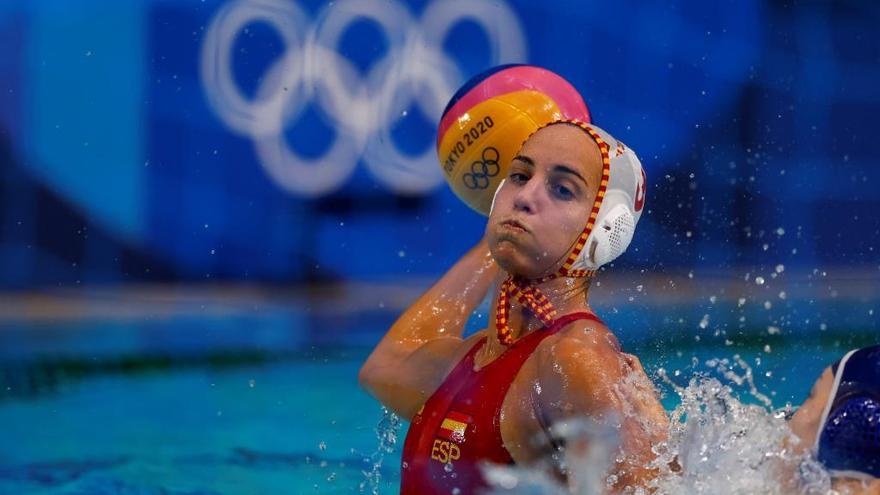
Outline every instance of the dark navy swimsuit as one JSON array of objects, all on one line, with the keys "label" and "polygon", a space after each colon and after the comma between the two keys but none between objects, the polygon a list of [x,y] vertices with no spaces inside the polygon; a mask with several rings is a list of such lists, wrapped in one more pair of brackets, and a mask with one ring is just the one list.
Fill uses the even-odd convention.
[{"label": "dark navy swimsuit", "polygon": [[828,468],[832,475],[861,478],[880,478],[880,345],[851,351],[831,367],[834,374],[833,387],[821,419],[816,442],[817,458]]}]

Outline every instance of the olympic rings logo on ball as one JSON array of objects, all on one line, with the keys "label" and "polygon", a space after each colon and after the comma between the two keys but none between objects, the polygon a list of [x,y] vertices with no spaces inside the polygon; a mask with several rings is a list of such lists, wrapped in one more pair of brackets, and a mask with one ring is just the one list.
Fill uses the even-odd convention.
[{"label": "olympic rings logo on ball", "polygon": [[500,171],[499,161],[500,155],[497,149],[493,147],[488,147],[483,150],[481,160],[475,161],[471,164],[471,172],[465,174],[461,177],[465,186],[471,189],[487,189],[490,183],[489,177],[495,177]]},{"label": "olympic rings logo on ball", "polygon": [[[431,145],[418,157],[399,152],[390,131],[413,104],[436,123],[450,97],[463,81],[457,65],[441,49],[451,30],[463,20],[472,21],[484,30],[491,46],[491,65],[526,61],[525,39],[518,19],[506,4],[492,0],[435,0],[426,7],[420,19],[415,19],[407,7],[394,0],[345,0],[332,2],[311,21],[299,4],[286,0],[234,0],[224,5],[213,18],[207,30],[201,53],[201,80],[210,107],[231,130],[252,140],[260,163],[277,185],[294,194],[315,197],[335,191],[347,181],[360,159],[380,182],[399,193],[419,193],[431,190],[444,180]],[[245,27],[254,22],[266,23],[280,35],[285,50],[260,79],[254,98],[244,97],[233,75],[233,44]],[[309,103],[314,103],[330,121],[337,135],[324,156],[307,159],[288,146],[284,130],[303,113]],[[365,18],[376,23],[389,43],[387,53],[362,77],[354,64],[337,51],[338,42],[353,24]]]}]

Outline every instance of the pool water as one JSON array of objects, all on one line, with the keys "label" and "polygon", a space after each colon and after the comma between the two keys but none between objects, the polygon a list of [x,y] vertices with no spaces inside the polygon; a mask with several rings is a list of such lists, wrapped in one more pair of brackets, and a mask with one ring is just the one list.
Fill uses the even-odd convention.
[{"label": "pool water", "polygon": [[[373,429],[382,417],[381,409],[354,383],[361,356],[350,355],[328,360],[318,358],[230,369],[187,369],[139,374],[91,377],[59,388],[52,394],[0,403],[0,424],[5,425],[0,463],[0,493],[169,493],[173,494],[292,493],[355,493],[364,476],[361,471],[370,469],[363,459],[376,449],[377,441]],[[396,477],[396,473],[388,470],[388,479]]]},{"label": "pool water", "polygon": [[[284,324],[267,325],[266,316],[230,323],[228,318],[212,317],[154,322],[99,322],[16,324],[0,328],[0,386],[0,494],[208,494],[397,493],[400,453],[405,423],[393,452],[382,455],[376,429],[383,417],[382,407],[357,386],[358,369],[394,315],[385,313],[338,323],[344,328],[359,328],[358,338],[335,339],[347,345],[327,345],[334,340],[332,322],[289,320]],[[662,368],[670,379],[682,385],[697,371],[721,376],[716,366],[706,366],[707,359],[740,357],[751,368],[756,389],[770,398],[774,407],[802,401],[819,372],[849,348],[872,338],[849,335],[808,339],[760,339],[741,345],[720,341],[635,343],[627,349],[638,354],[651,374]],[[198,346],[191,345],[192,335],[208,328],[220,332]],[[760,402],[746,384],[734,389],[743,401]],[[674,407],[679,397],[661,383],[666,408]]]}]

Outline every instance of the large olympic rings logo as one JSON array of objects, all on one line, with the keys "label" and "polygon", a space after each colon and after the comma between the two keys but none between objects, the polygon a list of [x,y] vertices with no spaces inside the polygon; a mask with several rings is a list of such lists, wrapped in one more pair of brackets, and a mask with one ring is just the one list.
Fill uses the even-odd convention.
[{"label": "large olympic rings logo", "polygon": [[487,189],[490,183],[489,178],[495,176],[500,172],[499,159],[500,155],[497,149],[493,147],[488,147],[483,150],[480,160],[475,161],[470,165],[471,172],[463,174],[462,179],[465,186],[471,189]]},{"label": "large olympic rings logo", "polygon": [[[472,21],[483,28],[491,45],[491,65],[526,61],[526,51],[521,27],[515,14],[502,2],[491,0],[437,0],[428,5],[418,21],[407,8],[394,0],[344,0],[330,3],[312,23],[298,4],[287,0],[235,0],[224,5],[213,18],[202,46],[201,75],[208,102],[221,120],[235,132],[251,138],[262,166],[279,186],[297,195],[320,196],[343,186],[361,157],[374,176],[395,191],[405,193],[426,192],[444,180],[432,146],[416,158],[399,152],[390,131],[412,103],[436,123],[447,101],[463,79],[456,64],[441,49],[450,30],[463,20]],[[244,97],[232,73],[232,45],[245,26],[260,21],[273,27],[283,40],[285,51],[261,79],[254,99]],[[321,158],[305,159],[289,146],[283,134],[288,123],[296,120],[312,99],[325,111],[336,131],[335,141]],[[335,50],[339,40],[351,25],[362,18],[378,23],[390,45],[385,56],[362,78],[354,65]]]}]

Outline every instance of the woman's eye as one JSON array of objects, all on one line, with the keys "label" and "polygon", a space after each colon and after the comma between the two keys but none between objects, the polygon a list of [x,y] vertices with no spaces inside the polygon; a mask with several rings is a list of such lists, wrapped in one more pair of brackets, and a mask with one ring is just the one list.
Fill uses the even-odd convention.
[{"label": "woman's eye", "polygon": [[552,188],[557,197],[564,199],[570,199],[574,197],[573,192],[568,188],[562,185],[556,185]]},{"label": "woman's eye", "polygon": [[528,176],[525,176],[527,175],[520,173],[514,172],[509,175],[510,180],[515,183],[519,183],[518,184],[526,182],[528,180]]}]

